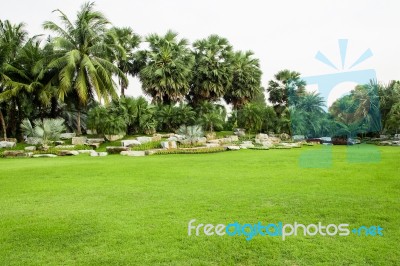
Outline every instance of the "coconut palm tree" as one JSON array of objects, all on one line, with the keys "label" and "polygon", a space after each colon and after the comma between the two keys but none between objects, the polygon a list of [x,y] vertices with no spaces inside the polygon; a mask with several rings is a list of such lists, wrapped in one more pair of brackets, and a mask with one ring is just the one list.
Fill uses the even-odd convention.
[{"label": "coconut palm tree", "polygon": [[188,47],[188,41],[185,39],[178,39],[178,34],[169,30],[164,36],[153,34],[149,35],[146,39],[149,45],[149,49],[138,53],[144,58],[144,66],[139,73],[139,78],[142,83],[142,87],[145,93],[153,98],[153,103],[159,103],[170,104],[182,101],[189,90],[189,83],[192,73],[192,67],[194,62],[194,58]]},{"label": "coconut palm tree", "polygon": [[300,99],[299,102],[296,107],[308,113],[323,113],[324,111],[323,107],[325,106],[325,102],[323,98],[324,97],[321,97],[319,93],[313,92],[309,93],[305,93]]},{"label": "coconut palm tree", "polygon": [[232,104],[234,109],[237,109],[243,106],[247,103],[251,101],[255,96],[261,93],[261,78],[262,72],[259,64],[259,60],[253,57],[254,53],[250,51],[243,52],[239,51],[239,52],[234,53],[232,60],[232,66],[233,72],[232,81],[231,85],[224,96],[225,101]]},{"label": "coconut palm tree", "polygon": [[7,126],[5,116],[2,111],[9,110],[9,120],[14,123],[13,128],[17,131],[19,131],[19,122],[21,122],[21,116],[16,114],[17,110],[21,110],[20,102],[17,98],[12,96],[8,91],[11,87],[9,83],[12,79],[14,74],[18,71],[11,64],[17,56],[27,37],[27,33],[24,28],[24,24],[12,24],[9,20],[1,21],[0,19],[0,122],[3,132],[3,138],[7,140]]},{"label": "coconut palm tree", "polygon": [[[48,69],[47,66],[52,55],[52,46],[48,44],[43,48],[41,46],[41,41],[36,37],[29,39],[19,51],[14,61],[10,64],[13,71],[12,79],[7,82],[7,89],[0,95],[6,98],[25,96],[29,100],[32,111],[38,111],[39,116],[42,120],[46,115],[46,108],[57,103],[51,99],[53,99],[58,78],[54,69]],[[34,113],[29,116],[35,116],[35,113]]]},{"label": "coconut palm tree", "polygon": [[102,13],[94,10],[94,3],[85,3],[78,13],[75,21],[73,22],[60,10],[55,11],[60,15],[61,25],[48,21],[43,24],[44,28],[52,31],[58,35],[53,40],[56,57],[49,65],[49,68],[56,68],[59,72],[59,84],[57,94],[59,99],[63,100],[71,93],[76,93],[78,100],[77,106],[78,112],[78,116],[77,135],[81,134],[80,115],[82,107],[86,106],[89,100],[97,96],[99,101],[104,100],[107,104],[110,99],[117,97],[116,90],[116,85],[111,78],[114,73],[121,79],[127,82],[124,73],[116,66],[112,62],[108,57],[109,46],[105,42],[105,34],[108,30],[109,22]]},{"label": "coconut palm tree", "polygon": [[230,61],[232,54],[232,47],[226,38],[223,38],[217,35],[212,35],[207,38],[195,41],[193,44],[193,52],[195,59],[195,63],[193,69],[194,74],[192,79],[190,92],[187,97],[190,103],[195,106],[204,101],[216,101],[223,97],[227,91],[227,88],[230,87],[232,80],[232,71]]}]

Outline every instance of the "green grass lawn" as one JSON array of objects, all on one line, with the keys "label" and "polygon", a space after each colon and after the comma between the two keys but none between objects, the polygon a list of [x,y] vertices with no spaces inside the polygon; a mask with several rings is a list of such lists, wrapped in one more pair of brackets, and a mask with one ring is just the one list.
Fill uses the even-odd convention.
[{"label": "green grass lawn", "polygon": [[[333,162],[316,168],[306,168],[298,162],[301,155],[323,147],[306,147],[301,149],[260,151],[248,150],[211,154],[138,157],[111,156],[105,157],[90,157],[86,155],[65,158],[15,159],[0,159],[0,265],[153,265],[157,264],[182,265],[399,265],[400,254],[400,147],[378,147],[381,160],[368,162],[353,160],[347,155],[346,148],[334,146],[329,152]],[[345,237],[301,236],[288,237],[284,242],[280,237],[266,237],[258,236],[247,242],[243,236],[187,236],[188,221],[195,218],[197,223],[228,224],[236,221],[241,223],[274,222],[311,224],[315,223],[332,224],[349,223],[351,227],[378,225],[384,228],[384,237],[378,237],[349,235]],[[354,146],[351,152],[366,156],[371,146]]]}]

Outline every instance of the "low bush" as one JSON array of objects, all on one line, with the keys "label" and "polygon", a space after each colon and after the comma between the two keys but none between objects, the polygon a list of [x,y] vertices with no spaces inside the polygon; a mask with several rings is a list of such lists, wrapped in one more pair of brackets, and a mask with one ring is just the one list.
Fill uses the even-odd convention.
[{"label": "low bush", "polygon": [[261,146],[254,146],[256,147],[251,147],[247,149],[258,150],[269,150],[270,148],[269,147]]},{"label": "low bush", "polygon": [[201,147],[204,145],[200,143],[187,144],[179,143],[177,144],[178,148],[194,148]]},{"label": "low bush", "polygon": [[288,146],[275,146],[270,149],[292,149],[292,147]]},{"label": "low bush", "polygon": [[146,150],[157,149],[162,148],[161,143],[161,141],[155,141],[146,143],[136,146],[132,146],[131,149],[133,151],[142,151]]},{"label": "low bush", "polygon": [[187,149],[180,149],[164,150],[160,150],[154,153],[156,155],[178,154],[198,154],[211,153],[222,152],[228,150],[224,147],[215,147],[211,148],[207,148]]}]

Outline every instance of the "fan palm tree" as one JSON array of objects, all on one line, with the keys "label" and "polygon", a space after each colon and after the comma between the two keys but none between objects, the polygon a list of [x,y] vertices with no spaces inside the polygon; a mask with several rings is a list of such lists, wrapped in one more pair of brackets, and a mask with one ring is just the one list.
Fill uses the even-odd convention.
[{"label": "fan palm tree", "polygon": [[298,97],[304,94],[306,85],[305,81],[300,78],[300,73],[286,69],[281,71],[274,75],[274,80],[270,80],[267,90],[269,94],[269,100],[273,105],[277,114],[278,114],[279,118],[283,112],[285,108],[289,107],[289,105],[295,105]]},{"label": "fan palm tree", "polygon": [[253,58],[254,53],[250,51],[244,52],[239,51],[234,54],[232,60],[233,75],[232,79],[232,83],[224,97],[225,101],[232,104],[234,109],[238,109],[238,108],[243,106],[247,103],[257,95],[261,93],[261,78],[262,72],[260,68],[259,61],[258,59]]},{"label": "fan palm tree", "polygon": [[116,74],[118,77],[127,82],[124,73],[107,58],[108,54],[109,48],[104,39],[109,22],[102,13],[94,10],[94,3],[85,3],[78,13],[75,21],[71,22],[69,18],[60,10],[55,10],[59,13],[62,26],[58,25],[54,22],[48,21],[43,24],[44,28],[52,31],[58,35],[53,40],[55,51],[57,57],[49,64],[49,68],[56,68],[59,72],[59,84],[57,93],[59,100],[64,100],[67,95],[75,92],[78,98],[78,116],[77,135],[81,134],[80,117],[81,108],[85,106],[90,98],[98,97],[99,101],[104,100],[107,104],[111,98],[117,97],[116,90],[116,85],[112,79],[112,74]]},{"label": "fan palm tree", "polygon": [[177,33],[169,31],[163,36],[152,34],[145,38],[149,45],[149,49],[140,53],[144,60],[144,66],[139,73],[139,78],[142,83],[142,87],[145,93],[149,95],[153,98],[153,103],[161,103],[168,104],[175,103],[184,99],[189,90],[189,83],[192,73],[192,67],[194,62],[194,58],[189,49],[187,39],[177,39]]},{"label": "fan palm tree", "polygon": [[230,58],[232,55],[232,47],[226,38],[223,38],[217,35],[212,35],[207,38],[199,40],[193,43],[193,52],[195,59],[195,63],[193,69],[194,74],[191,83],[191,89],[189,94],[187,97],[190,103],[195,106],[204,101],[216,101],[223,97],[225,94],[232,81],[232,71],[230,62]]},{"label": "fan palm tree", "polygon": [[[138,74],[132,71],[136,66],[135,54],[134,50],[139,47],[141,40],[140,36],[134,33],[132,29],[128,27],[118,28],[120,27],[112,27],[107,33],[106,41],[110,48],[110,54],[112,59],[120,70],[126,76],[129,74]],[[128,86],[127,80],[123,78],[119,78],[119,83],[121,90],[120,95],[123,97]]]}]

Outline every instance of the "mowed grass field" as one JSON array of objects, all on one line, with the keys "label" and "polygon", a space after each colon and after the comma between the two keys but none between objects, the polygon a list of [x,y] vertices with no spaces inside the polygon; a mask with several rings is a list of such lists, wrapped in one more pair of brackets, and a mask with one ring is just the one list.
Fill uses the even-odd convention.
[{"label": "mowed grass field", "polygon": [[[82,155],[75,157],[27,159],[0,159],[0,265],[247,265],[400,265],[400,147],[378,147],[380,160],[366,162],[349,159],[349,148],[333,146],[328,152],[333,161],[321,168],[305,168],[298,160],[305,153],[317,151],[323,147],[304,147],[300,149],[259,151],[253,150],[193,155],[169,155],[134,158],[121,156],[93,157]],[[335,236],[292,236],[283,241],[280,237],[258,236],[247,242],[244,236],[187,236],[188,221],[195,218],[197,223],[228,224],[236,221],[240,223],[295,223],[309,224],[321,222],[326,225],[331,224],[349,223],[352,227],[379,225],[384,228],[382,237],[349,235],[345,237]],[[363,155],[368,160],[371,147],[362,145],[353,147],[351,151]]]}]

